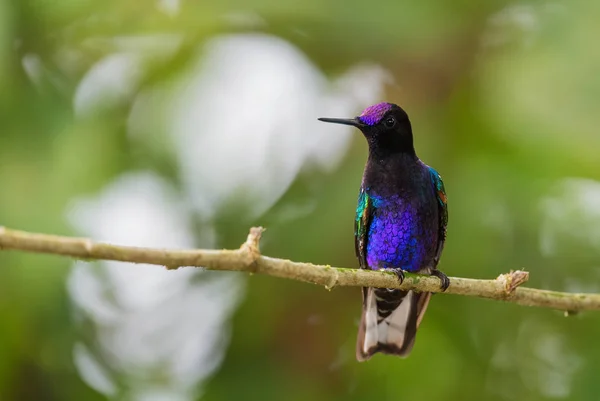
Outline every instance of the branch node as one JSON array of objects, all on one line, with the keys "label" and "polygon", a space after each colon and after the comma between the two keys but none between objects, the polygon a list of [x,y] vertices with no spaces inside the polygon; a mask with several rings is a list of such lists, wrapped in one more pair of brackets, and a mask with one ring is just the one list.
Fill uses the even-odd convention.
[{"label": "branch node", "polygon": [[520,270],[515,271],[511,270],[510,272],[505,274],[501,274],[496,280],[502,283],[504,287],[504,291],[506,295],[511,295],[517,287],[524,283],[528,281],[529,277],[529,272]]},{"label": "branch node", "polygon": [[331,269],[334,273],[331,277],[329,283],[325,285],[325,289],[329,291],[330,291],[338,284],[339,276],[339,271],[336,269]]},{"label": "branch node", "polygon": [[88,238],[87,238],[83,240],[83,242],[84,248],[89,257],[92,254],[94,245],[92,240]]},{"label": "branch node", "polygon": [[257,268],[257,262],[261,256],[260,249],[260,241],[262,234],[265,230],[263,227],[252,227],[248,235],[246,242],[241,246],[240,250],[246,255],[248,259],[247,263],[249,267],[251,267],[253,272],[256,272]]}]

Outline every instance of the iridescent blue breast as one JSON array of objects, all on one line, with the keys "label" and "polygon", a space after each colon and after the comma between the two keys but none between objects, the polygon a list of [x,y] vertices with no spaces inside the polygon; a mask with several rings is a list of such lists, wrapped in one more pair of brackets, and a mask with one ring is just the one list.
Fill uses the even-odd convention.
[{"label": "iridescent blue breast", "polygon": [[398,194],[384,199],[372,196],[375,207],[368,234],[366,258],[368,266],[372,269],[387,268],[401,268],[407,271],[416,272],[430,265],[435,255],[437,244],[438,228],[435,204],[427,201],[428,196],[423,198],[424,202],[407,201]]}]

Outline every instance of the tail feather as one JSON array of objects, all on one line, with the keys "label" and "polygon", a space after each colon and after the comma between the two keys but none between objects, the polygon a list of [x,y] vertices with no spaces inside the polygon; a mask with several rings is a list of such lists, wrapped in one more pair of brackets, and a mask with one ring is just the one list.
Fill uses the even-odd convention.
[{"label": "tail feather", "polygon": [[368,360],[374,353],[379,352],[406,357],[410,352],[414,344],[417,329],[420,324],[429,302],[432,293],[417,293],[413,291],[389,290],[385,289],[363,288],[363,312],[358,337],[356,354],[359,361]]}]

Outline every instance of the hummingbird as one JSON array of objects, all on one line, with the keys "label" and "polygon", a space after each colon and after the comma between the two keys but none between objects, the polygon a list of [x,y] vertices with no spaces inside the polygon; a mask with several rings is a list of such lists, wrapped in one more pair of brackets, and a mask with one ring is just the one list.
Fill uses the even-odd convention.
[{"label": "hummingbird", "polygon": [[[448,219],[447,198],[442,178],[435,169],[422,162],[417,156],[414,148],[411,124],[407,113],[398,105],[390,103],[379,103],[365,109],[359,116],[350,119],[330,118],[319,118],[320,121],[353,126],[359,129],[367,140],[369,150],[360,188],[354,226],[355,252],[361,269],[392,271],[402,283],[405,272],[433,275],[440,279],[442,292],[446,290],[450,283],[448,277],[437,268],[444,246]],[[433,293],[374,288],[362,288],[362,315],[358,333],[356,356],[358,361],[368,360],[377,352],[405,357],[409,355],[414,345],[416,333]]]}]

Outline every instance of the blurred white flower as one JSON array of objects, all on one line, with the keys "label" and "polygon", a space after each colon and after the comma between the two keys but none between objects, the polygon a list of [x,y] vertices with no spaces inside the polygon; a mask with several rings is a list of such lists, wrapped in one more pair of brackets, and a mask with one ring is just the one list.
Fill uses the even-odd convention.
[{"label": "blurred white flower", "polygon": [[567,9],[564,5],[557,2],[546,2],[538,5],[528,4],[511,4],[498,11],[490,16],[487,22],[487,28],[481,38],[481,43],[483,47],[491,47],[500,46],[509,43],[514,43],[527,47],[532,45],[537,38],[545,20],[550,16],[564,14]]},{"label": "blurred white flower", "polygon": [[[331,126],[316,121],[320,116],[354,116],[364,107],[381,100],[383,84],[389,76],[378,66],[357,66],[333,82],[329,81],[309,59],[290,43],[276,37],[260,34],[222,35],[209,41],[176,87],[156,96],[170,101],[164,107],[167,111],[167,129],[174,137],[183,182],[196,211],[208,218],[214,215],[224,203],[237,196],[251,219],[264,213],[285,193],[303,166],[312,161],[322,168],[331,169],[338,165],[346,151],[352,138],[351,127]],[[135,103],[129,123],[130,131],[134,138],[144,138],[143,133],[150,129],[147,122],[154,111],[143,105],[157,107],[144,93],[140,98],[142,104]]]},{"label": "blurred white flower", "polygon": [[565,178],[556,185],[556,190],[553,195],[546,196],[541,202],[543,217],[540,233],[540,248],[543,255],[552,256],[561,242],[561,238],[568,237],[576,239],[582,244],[586,244],[600,250],[600,182],[591,179],[577,178]]},{"label": "blurred white flower", "polygon": [[111,54],[92,67],[84,77],[77,88],[74,99],[74,107],[76,115],[81,116],[85,116],[102,109],[124,101],[132,95],[142,75],[142,70],[143,66],[140,57],[130,53]]},{"label": "blurred white flower", "polygon": [[490,47],[502,45],[515,40],[515,33],[521,33],[520,42],[524,45],[530,45],[534,35],[539,28],[540,22],[540,10],[528,4],[513,4],[502,9],[491,16],[488,20],[488,25],[486,30],[482,36],[481,41],[483,47]]},{"label": "blurred white flower", "polygon": [[520,382],[530,390],[549,398],[568,398],[572,390],[572,386],[578,372],[583,368],[584,362],[583,358],[574,352],[568,338],[561,333],[560,327],[551,325],[536,319],[529,319],[520,325],[519,332],[515,341],[505,341],[499,344],[490,362],[491,367],[486,379],[487,391],[508,400],[519,399],[523,390],[516,386],[506,385],[506,378],[517,372],[521,378]]},{"label": "blurred white flower", "polygon": [[40,57],[37,54],[29,53],[23,56],[21,62],[24,70],[31,82],[39,86],[41,83],[43,76],[44,69],[42,61]]},{"label": "blurred white flower", "polygon": [[[106,47],[114,49],[114,52],[106,56],[92,66],[78,84],[73,101],[74,113],[79,117],[86,117],[129,101],[139,88],[142,79],[147,69],[147,64],[155,60],[171,56],[181,46],[183,36],[174,34],[155,34],[151,35],[126,36],[106,38],[93,38],[86,40],[86,47]],[[57,56],[57,63],[62,66],[64,70],[68,70],[70,65],[77,57],[76,53],[63,49]],[[164,7],[177,6],[173,1],[165,1]],[[31,61],[24,60],[24,64],[29,74]]]},{"label": "blurred white flower", "polygon": [[533,390],[551,398],[568,398],[571,392],[571,387],[576,374],[582,367],[583,359],[572,351],[568,339],[564,336],[554,327],[532,318],[522,324],[519,331],[518,344],[519,366],[523,382]]},{"label": "blurred white flower", "polygon": [[[198,385],[218,367],[223,356],[228,337],[228,321],[243,292],[241,279],[235,275],[221,274],[201,282],[191,280],[199,274],[211,274],[191,268],[169,271],[159,266],[125,264],[117,262],[102,261],[95,264],[76,261],[68,283],[69,292],[78,310],[85,318],[94,322],[99,350],[107,367],[123,376],[131,400],[195,399]],[[124,175],[111,184],[96,198],[76,202],[69,213],[69,220],[79,233],[100,240],[132,245],[162,247],[193,247],[195,242],[189,219],[189,209],[166,183],[151,173],[133,173]],[[96,389],[109,395],[115,392],[115,385],[100,364],[91,360],[92,353],[81,344],[75,350],[75,360],[85,380]]]},{"label": "blurred white flower", "polygon": [[166,14],[171,17],[178,15],[181,7],[180,0],[158,0],[157,3],[157,7],[158,9]]},{"label": "blurred white flower", "polygon": [[115,384],[107,371],[98,361],[93,353],[82,343],[77,343],[74,347],[73,351],[74,357],[74,362],[82,378],[93,388],[105,395],[112,397],[116,396],[117,390]]},{"label": "blurred white flower", "polygon": [[531,163],[545,163],[549,160],[571,164],[576,156],[577,163],[594,165],[598,158],[596,150],[600,147],[600,140],[596,110],[600,107],[600,85],[591,85],[600,67],[600,59],[594,39],[597,35],[597,22],[600,17],[600,9],[595,2],[565,2],[546,1],[510,4],[491,18],[482,37],[483,46],[505,46],[505,49],[483,49],[477,68],[477,99],[488,124],[494,128],[489,132],[501,139],[531,153]]}]

